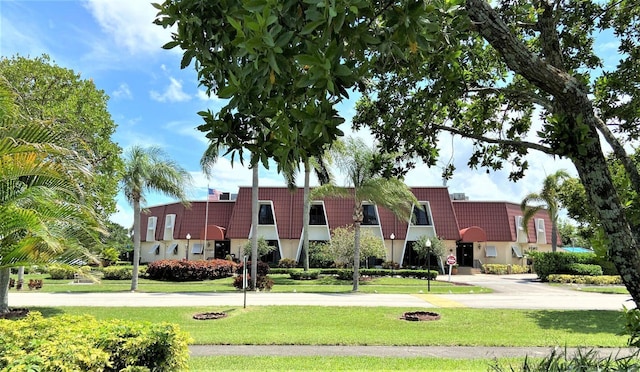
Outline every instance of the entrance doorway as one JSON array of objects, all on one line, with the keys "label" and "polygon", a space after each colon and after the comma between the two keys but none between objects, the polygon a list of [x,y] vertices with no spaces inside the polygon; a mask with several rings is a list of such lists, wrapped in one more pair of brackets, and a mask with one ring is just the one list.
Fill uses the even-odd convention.
[{"label": "entrance doorway", "polygon": [[456,246],[456,250],[457,260],[459,266],[468,267],[473,267],[473,263],[474,259],[473,254],[473,250],[474,244],[472,243],[461,242],[457,242]]}]

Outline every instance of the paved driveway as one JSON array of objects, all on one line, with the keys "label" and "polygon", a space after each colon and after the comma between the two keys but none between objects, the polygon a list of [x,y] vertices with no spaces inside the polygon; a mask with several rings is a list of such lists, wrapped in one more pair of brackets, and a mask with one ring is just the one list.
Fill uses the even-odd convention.
[{"label": "paved driveway", "polygon": [[[429,308],[438,307],[505,308],[519,309],[620,310],[622,306],[633,307],[628,295],[616,295],[581,292],[537,282],[535,275],[514,275],[502,276],[478,274],[479,275],[455,275],[451,277],[453,282],[473,284],[494,289],[494,294],[446,294],[442,295],[426,294],[418,295],[349,293],[341,294],[293,293],[247,293],[246,306],[281,305],[354,306],[379,306]],[[19,293],[11,292],[9,296],[9,305],[14,307],[53,306],[147,306],[151,307],[174,306],[243,306],[245,299],[243,293],[144,293],[140,292],[102,293],[47,293],[27,291]],[[448,280],[448,276],[440,276],[438,280]]]}]

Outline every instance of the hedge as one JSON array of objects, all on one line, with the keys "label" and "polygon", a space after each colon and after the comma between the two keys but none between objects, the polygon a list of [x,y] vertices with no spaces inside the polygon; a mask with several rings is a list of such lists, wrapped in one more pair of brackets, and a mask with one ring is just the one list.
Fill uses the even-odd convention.
[{"label": "hedge", "polygon": [[521,274],[526,273],[530,270],[527,266],[521,265],[494,264],[493,264],[484,264],[482,267],[483,272],[486,274],[494,274],[498,275],[515,274]]},{"label": "hedge", "polygon": [[[133,265],[118,265],[116,266],[111,266],[105,267],[101,270],[103,273],[103,279],[108,280],[128,280],[132,279],[133,269]],[[139,274],[143,273],[143,270],[139,270]]]},{"label": "hedge", "polygon": [[571,283],[576,284],[599,285],[622,285],[623,283],[621,277],[616,275],[612,276],[608,275],[596,276],[576,275],[562,274],[552,274],[548,276],[548,282],[560,283],[564,283],[566,284]]},{"label": "hedge", "polygon": [[238,264],[231,261],[218,259],[212,260],[200,260],[196,261],[176,260],[161,260],[150,263],[147,268],[146,273],[148,278],[157,280],[176,281],[195,281],[219,279],[232,276]]},{"label": "hedge", "polygon": [[592,265],[597,264],[597,258],[595,254],[589,253],[548,252],[533,252],[532,256],[534,260],[534,268],[539,278],[543,281],[547,281],[550,274],[573,274],[571,267],[572,264],[583,264]]},{"label": "hedge", "polygon": [[315,269],[306,271],[298,269],[289,273],[291,279],[296,280],[311,280],[318,279],[320,273],[320,269]]},{"label": "hedge", "polygon": [[165,323],[138,322],[118,320],[98,321],[94,317],[65,315],[43,318],[39,312],[32,312],[26,317],[19,320],[10,320],[0,319],[0,370],[15,371],[126,371],[178,371],[187,369],[189,356],[188,343],[191,341],[187,333],[180,331],[177,325]]}]

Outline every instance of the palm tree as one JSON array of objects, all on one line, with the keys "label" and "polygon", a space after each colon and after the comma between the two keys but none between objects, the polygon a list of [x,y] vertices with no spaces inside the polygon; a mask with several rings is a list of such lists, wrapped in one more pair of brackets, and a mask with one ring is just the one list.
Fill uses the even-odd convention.
[{"label": "palm tree", "polygon": [[134,146],[127,151],[125,162],[125,168],[122,179],[123,190],[126,198],[133,206],[134,220],[133,230],[134,240],[133,274],[131,286],[132,292],[138,289],[138,275],[140,255],[140,242],[141,238],[140,231],[141,204],[145,203],[145,193],[149,191],[155,191],[180,200],[183,204],[188,205],[185,189],[191,188],[192,177],[186,170],[172,160],[158,147],[148,147]]},{"label": "palm tree", "polygon": [[312,195],[319,198],[331,196],[353,198],[354,202],[353,214],[354,230],[354,264],[353,291],[359,291],[360,240],[360,227],[364,219],[363,202],[368,201],[385,208],[394,213],[397,217],[408,221],[411,217],[413,205],[418,204],[417,200],[409,188],[398,178],[384,178],[381,173],[374,165],[374,157],[377,152],[374,148],[368,146],[360,139],[349,138],[341,145],[334,146],[334,154],[333,158],[337,166],[344,174],[347,179],[348,187],[340,187],[330,184],[320,186],[312,191]]},{"label": "palm tree", "polygon": [[[521,203],[521,209],[523,212],[523,228],[526,234],[528,234],[528,224],[538,211],[546,209],[550,218],[552,223],[551,240],[552,251],[555,252],[557,248],[558,214],[560,206],[559,197],[560,184],[562,180],[570,178],[570,176],[565,170],[560,170],[544,178],[542,190],[538,193],[531,193],[525,196]],[[528,205],[531,203],[539,203],[535,205]]]},{"label": "palm tree", "polygon": [[[305,272],[309,270],[309,218],[311,205],[310,186],[310,178],[311,170],[313,169],[321,185],[327,184],[331,182],[331,175],[328,167],[329,155],[327,152],[321,157],[308,158],[304,160],[304,164],[303,213],[303,246],[302,253],[304,257],[303,267]],[[297,169],[293,167],[283,169],[288,188],[292,191],[297,189],[296,182],[296,173]]]},{"label": "palm tree", "polygon": [[81,185],[91,181],[92,177],[87,161],[72,151],[56,145],[60,139],[45,126],[33,121],[19,128],[14,125],[19,114],[8,90],[2,85],[0,89],[0,174],[0,258],[0,313],[8,312],[8,287],[11,267],[54,262],[71,262],[87,255],[86,245],[98,243],[99,224],[94,212],[85,202],[83,189]]}]

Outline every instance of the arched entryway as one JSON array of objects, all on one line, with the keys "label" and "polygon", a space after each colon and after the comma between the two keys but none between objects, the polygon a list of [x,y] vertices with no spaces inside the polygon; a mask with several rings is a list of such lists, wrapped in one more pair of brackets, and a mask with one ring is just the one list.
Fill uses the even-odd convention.
[{"label": "arched entryway", "polygon": [[456,243],[456,255],[458,265],[462,267],[474,267],[474,262],[476,258],[474,255],[474,243],[479,242],[486,242],[486,234],[484,230],[477,226],[473,226],[460,230],[461,239]]}]

